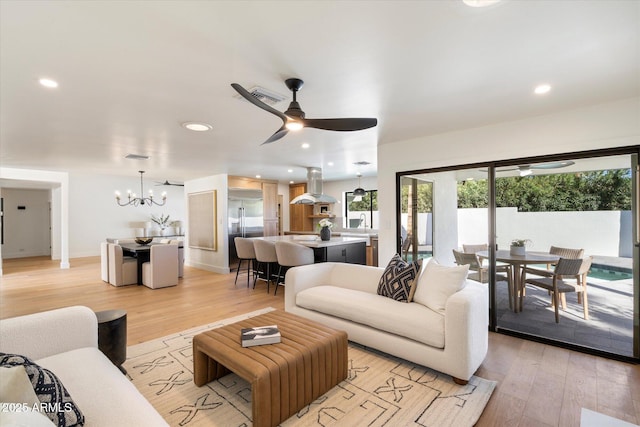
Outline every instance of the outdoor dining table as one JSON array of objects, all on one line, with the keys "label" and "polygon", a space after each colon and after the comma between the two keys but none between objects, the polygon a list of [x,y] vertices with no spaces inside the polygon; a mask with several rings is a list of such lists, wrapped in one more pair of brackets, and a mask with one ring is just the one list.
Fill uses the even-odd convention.
[{"label": "outdoor dining table", "polygon": [[[516,313],[522,311],[522,297],[524,290],[524,284],[522,276],[522,270],[526,265],[535,264],[545,264],[554,263],[558,261],[560,257],[556,255],[552,255],[548,253],[526,251],[524,255],[512,255],[509,250],[496,250],[496,261],[512,265],[512,273],[511,282],[514,288],[513,297],[513,308]],[[480,251],[475,254],[481,259],[489,259],[489,251]]]}]

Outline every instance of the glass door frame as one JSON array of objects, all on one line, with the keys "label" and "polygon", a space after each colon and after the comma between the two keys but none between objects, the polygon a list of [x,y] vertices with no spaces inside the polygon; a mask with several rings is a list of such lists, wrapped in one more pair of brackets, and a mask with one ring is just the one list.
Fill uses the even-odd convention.
[{"label": "glass door frame", "polygon": [[[478,168],[487,169],[488,189],[488,211],[489,281],[489,330],[526,339],[599,356],[636,363],[640,362],[640,168],[639,164],[640,154],[640,146],[625,146],[559,154],[530,157],[489,162],[485,162],[409,171],[396,172],[396,251],[401,254],[401,179],[406,176]],[[496,264],[495,254],[496,242],[496,198],[495,189],[496,169],[525,164],[614,156],[616,155],[630,155],[632,160],[632,201],[631,206],[633,242],[633,339],[633,356],[630,357],[578,345],[549,338],[535,336],[521,332],[501,328],[497,325],[495,268]],[[437,225],[437,219],[434,214],[434,230]]]}]

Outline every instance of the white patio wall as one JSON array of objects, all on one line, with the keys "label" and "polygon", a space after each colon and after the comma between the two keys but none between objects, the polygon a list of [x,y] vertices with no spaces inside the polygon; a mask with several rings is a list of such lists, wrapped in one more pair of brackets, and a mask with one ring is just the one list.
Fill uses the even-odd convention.
[{"label": "white patio wall", "polygon": [[[562,247],[584,248],[585,254],[618,257],[631,257],[632,252],[630,211],[530,212],[518,212],[516,208],[498,208],[496,213],[497,233],[497,242],[500,249],[507,249],[512,239],[529,239],[533,242],[527,247],[531,250],[547,251],[551,245]],[[483,243],[487,241],[488,232],[487,209],[458,209],[458,247],[465,243]]]}]

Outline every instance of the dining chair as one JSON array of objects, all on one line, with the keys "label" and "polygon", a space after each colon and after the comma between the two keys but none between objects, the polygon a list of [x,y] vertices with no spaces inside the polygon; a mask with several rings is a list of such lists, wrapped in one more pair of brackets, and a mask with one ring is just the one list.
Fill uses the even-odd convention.
[{"label": "dining chair", "polygon": [[409,233],[402,243],[402,249],[401,247],[402,254],[402,258],[406,261],[407,261],[409,249],[411,248],[412,242],[412,235]]},{"label": "dining chair", "polygon": [[467,253],[459,251],[454,249],[453,252],[456,264],[461,265],[469,265],[469,270],[475,271],[478,273],[477,277],[479,282],[486,283],[485,276],[488,272],[487,268],[482,266],[480,261],[475,253]]},{"label": "dining chair", "polygon": [[178,277],[183,279],[184,275],[184,245],[183,241],[173,239],[175,240],[169,240],[169,244],[179,245],[178,246]]},{"label": "dining chair", "polygon": [[[572,259],[580,259],[584,257],[584,249],[578,249],[566,248],[551,246],[549,250],[549,255],[557,255],[558,257]],[[553,273],[552,267],[556,265],[553,263],[548,263],[546,269],[542,269],[535,267],[526,267],[525,269],[527,273],[535,274],[543,276],[550,277]]]},{"label": "dining chair", "polygon": [[[551,294],[552,302],[555,312],[555,321],[559,324],[559,316],[558,303],[561,302],[563,310],[566,310],[566,299],[565,294],[569,292],[575,292],[583,297],[577,301],[582,303],[583,309],[583,315],[585,320],[589,320],[586,276],[591,266],[593,257],[575,259],[565,258],[560,258],[557,263],[551,276],[537,277],[532,277],[526,278],[526,273],[523,269],[522,276],[522,283],[539,287],[548,290]],[[576,283],[568,282],[563,278],[566,276],[576,277]]]},{"label": "dining chair", "polygon": [[134,284],[137,284],[137,259],[130,257],[124,257],[123,254],[122,248],[119,244],[108,243],[109,283],[115,286],[122,286]]},{"label": "dining chair", "polygon": [[109,251],[107,242],[101,242],[100,246],[101,248],[101,277],[102,281],[109,283],[109,268],[108,255]]},{"label": "dining chair", "polygon": [[[461,265],[469,265],[469,270],[477,271],[477,277],[479,282],[484,283],[488,282],[488,266],[484,266],[481,258],[474,252],[462,252],[454,249],[453,252],[456,264]],[[510,309],[513,309],[513,303],[514,287],[512,270],[512,266],[508,264],[503,264],[501,263],[496,265],[496,281],[507,281],[509,304]],[[478,248],[478,251],[487,249]],[[476,245],[479,247],[482,245]]]},{"label": "dining chair", "polygon": [[480,251],[487,251],[488,249],[488,244],[464,244],[462,245],[463,249],[463,253],[472,253],[474,254]]},{"label": "dining chair", "polygon": [[150,261],[142,264],[142,284],[152,289],[164,288],[165,287],[174,286],[178,284],[178,245],[170,244],[157,244],[150,247]]},{"label": "dining chair", "polygon": [[286,285],[284,280],[286,272],[289,268],[297,266],[312,264],[315,262],[313,249],[296,243],[284,241],[278,241],[274,243],[279,266],[274,295],[276,295],[278,288],[281,283]]},{"label": "dining chair", "polygon": [[237,283],[238,276],[242,266],[243,261],[247,261],[247,287],[249,287],[249,280],[250,274],[253,274],[255,283],[256,268],[255,270],[256,256],[253,239],[239,237],[235,237],[234,240],[236,251],[239,261],[234,284]]},{"label": "dining chair", "polygon": [[264,280],[267,282],[267,292],[269,293],[269,287],[271,282],[275,275],[273,270],[275,270],[278,264],[277,256],[274,242],[261,239],[252,239],[253,241],[257,264],[256,269],[256,273],[254,277],[254,284],[253,288],[255,289],[257,279]]}]

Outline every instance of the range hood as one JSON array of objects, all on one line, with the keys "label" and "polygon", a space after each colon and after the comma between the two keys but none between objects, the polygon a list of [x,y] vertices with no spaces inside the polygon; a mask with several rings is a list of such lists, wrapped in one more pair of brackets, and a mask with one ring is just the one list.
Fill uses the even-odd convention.
[{"label": "range hood", "polygon": [[308,192],[298,196],[291,200],[289,204],[304,204],[327,203],[337,203],[337,199],[322,193],[322,168],[307,167],[307,190]]}]

